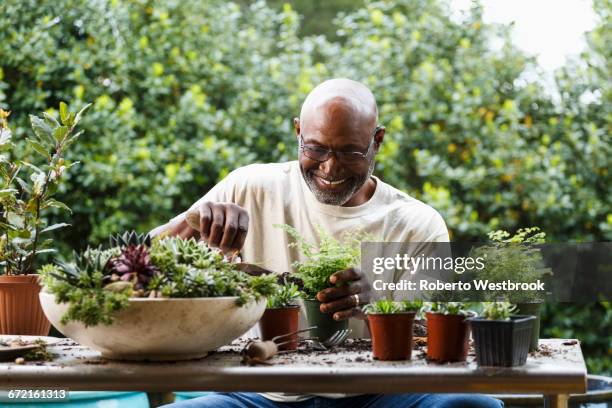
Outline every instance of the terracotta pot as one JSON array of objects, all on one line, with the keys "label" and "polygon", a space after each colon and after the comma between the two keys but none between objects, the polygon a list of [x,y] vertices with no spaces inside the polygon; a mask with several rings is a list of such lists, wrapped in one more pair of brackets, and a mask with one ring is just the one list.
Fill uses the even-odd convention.
[{"label": "terracotta pot", "polygon": [[[263,341],[271,340],[275,337],[297,331],[299,323],[299,313],[300,309],[299,305],[282,308],[274,308],[266,309],[259,323],[261,333]],[[298,333],[291,336],[282,338],[277,341],[278,344],[289,340],[289,343],[279,346],[279,350],[293,350],[297,349],[298,341]]]},{"label": "terracotta pot", "polygon": [[438,362],[465,361],[467,356],[469,335],[469,326],[464,315],[446,315],[438,313],[426,313],[428,338],[427,336],[427,359]]},{"label": "terracotta pot", "polygon": [[4,275],[0,276],[0,334],[45,336],[49,333],[50,323],[44,314],[40,304],[39,295],[41,287],[38,281],[38,275],[31,274],[12,276]]},{"label": "terracotta pot", "polygon": [[407,360],[411,359],[412,345],[413,324],[415,312],[407,312],[409,313],[386,314],[367,314],[372,340],[373,359],[384,360]]}]

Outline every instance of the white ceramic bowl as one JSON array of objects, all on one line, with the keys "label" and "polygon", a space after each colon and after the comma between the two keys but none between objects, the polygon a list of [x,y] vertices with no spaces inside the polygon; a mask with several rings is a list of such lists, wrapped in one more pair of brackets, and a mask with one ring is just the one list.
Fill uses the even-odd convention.
[{"label": "white ceramic bowl", "polygon": [[260,319],[265,309],[265,299],[247,304],[240,307],[236,305],[237,297],[152,299],[146,298],[132,298],[127,309],[117,312],[111,325],[101,325],[86,327],[80,322],[61,323],[61,318],[68,309],[68,304],[56,304],[54,295],[41,291],[40,298],[43,311],[52,324],[63,334],[81,344],[101,352],[104,358],[130,360],[183,360],[203,357],[209,352],[232,341],[246,332]]}]

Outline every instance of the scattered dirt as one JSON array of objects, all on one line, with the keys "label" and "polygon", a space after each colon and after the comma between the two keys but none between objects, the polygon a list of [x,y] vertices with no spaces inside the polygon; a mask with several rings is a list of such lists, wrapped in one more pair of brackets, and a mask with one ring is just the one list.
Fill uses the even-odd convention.
[{"label": "scattered dirt", "polygon": [[544,357],[549,357],[553,355],[554,351],[550,346],[546,345],[540,345],[537,350],[534,351],[529,353],[529,356],[533,358]]}]

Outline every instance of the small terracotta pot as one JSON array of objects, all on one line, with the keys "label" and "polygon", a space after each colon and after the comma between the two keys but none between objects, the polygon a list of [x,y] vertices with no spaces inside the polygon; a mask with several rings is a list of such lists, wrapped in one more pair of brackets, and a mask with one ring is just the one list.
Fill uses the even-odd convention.
[{"label": "small terracotta pot", "polygon": [[[299,313],[300,309],[299,304],[291,307],[266,309],[262,317],[259,322],[259,326],[262,334],[262,340],[266,341],[278,336],[294,332],[298,330],[299,320]],[[284,337],[278,340],[277,343],[281,343],[286,341],[290,341],[289,343],[279,346],[279,350],[293,350],[297,349],[298,341],[298,334],[293,334],[292,336]]]},{"label": "small terracotta pot", "polygon": [[426,313],[427,325],[427,359],[439,362],[465,361],[467,356],[469,335],[469,326],[464,315],[447,315],[439,313]]},{"label": "small terracotta pot", "polygon": [[45,336],[49,334],[50,323],[44,314],[40,304],[39,295],[41,287],[38,281],[38,275],[32,274],[27,275],[18,275],[14,276],[4,275],[0,276],[0,334]]},{"label": "small terracotta pot", "polygon": [[381,360],[407,360],[411,359],[412,345],[413,324],[415,315],[414,311],[405,313],[387,314],[367,314],[372,340],[373,359]]}]

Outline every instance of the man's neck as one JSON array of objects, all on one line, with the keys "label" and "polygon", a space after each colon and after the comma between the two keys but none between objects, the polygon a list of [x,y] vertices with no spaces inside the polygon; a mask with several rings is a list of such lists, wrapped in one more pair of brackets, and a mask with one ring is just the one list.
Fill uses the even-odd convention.
[{"label": "man's neck", "polygon": [[374,193],[376,189],[376,182],[374,178],[370,177],[366,183],[344,204],[341,206],[346,207],[353,207],[361,205],[365,203],[370,200]]}]

